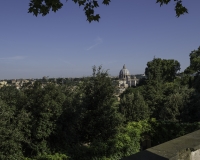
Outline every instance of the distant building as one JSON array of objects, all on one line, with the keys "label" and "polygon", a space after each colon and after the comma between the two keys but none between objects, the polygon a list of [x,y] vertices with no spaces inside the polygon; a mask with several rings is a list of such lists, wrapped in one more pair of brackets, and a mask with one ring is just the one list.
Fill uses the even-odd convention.
[{"label": "distant building", "polygon": [[13,84],[15,84],[16,83],[16,79],[12,79],[11,82]]},{"label": "distant building", "polygon": [[0,81],[0,88],[4,86],[7,86],[7,81]]},{"label": "distant building", "polygon": [[125,66],[125,64],[121,70],[120,69],[119,76],[119,87],[122,88],[127,88],[132,86],[136,86],[139,82],[139,79],[136,78],[136,76],[131,76],[129,71]]}]

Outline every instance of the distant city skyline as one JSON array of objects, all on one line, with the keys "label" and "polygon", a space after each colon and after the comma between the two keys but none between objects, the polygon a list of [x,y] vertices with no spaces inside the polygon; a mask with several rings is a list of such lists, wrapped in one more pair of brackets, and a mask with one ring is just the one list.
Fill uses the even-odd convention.
[{"label": "distant city skyline", "polygon": [[29,1],[20,1],[8,0],[0,2],[3,6],[0,12],[0,79],[39,78],[46,76],[54,78],[63,77],[80,77],[92,75],[92,66],[97,66],[102,65],[104,70],[109,69],[109,74],[113,76],[118,76],[120,70],[125,63],[131,74],[143,74],[147,63],[155,57],[165,59],[174,59],[180,62],[182,72],[189,64],[189,55],[191,51],[197,49],[200,45],[200,22],[198,18],[200,14],[199,8],[200,4],[200,0],[188,1],[182,2],[188,9],[189,13],[177,18],[175,16],[174,3],[161,7],[153,1],[139,0],[141,1],[112,1],[109,6],[105,6],[101,5],[97,11],[101,17],[100,22],[87,22],[82,8],[70,1],[62,0],[64,7],[56,13],[50,12],[50,14],[44,17],[41,16],[35,17],[31,14],[27,13]]}]

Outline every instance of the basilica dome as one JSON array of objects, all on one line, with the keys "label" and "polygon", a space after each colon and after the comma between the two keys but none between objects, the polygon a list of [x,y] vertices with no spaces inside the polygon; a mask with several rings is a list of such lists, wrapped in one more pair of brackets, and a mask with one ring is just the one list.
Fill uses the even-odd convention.
[{"label": "basilica dome", "polygon": [[128,69],[127,70],[124,64],[123,69],[120,70],[119,75],[119,79],[123,79],[130,78],[130,73]]}]

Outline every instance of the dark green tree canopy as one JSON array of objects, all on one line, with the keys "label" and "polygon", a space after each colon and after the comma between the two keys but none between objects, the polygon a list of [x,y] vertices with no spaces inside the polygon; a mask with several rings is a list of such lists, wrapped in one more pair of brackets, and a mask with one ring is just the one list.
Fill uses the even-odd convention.
[{"label": "dark green tree canopy", "polygon": [[[40,14],[43,16],[47,15],[51,10],[55,12],[62,8],[63,4],[61,1],[62,0],[30,0],[28,12],[31,13],[36,16],[39,14]],[[99,14],[95,14],[95,8],[98,8],[100,2],[97,0],[72,0],[72,1],[80,6],[81,6],[85,7],[83,9],[85,12],[86,17],[89,22],[94,21],[99,21],[100,17],[100,15]],[[188,12],[187,8],[182,5],[182,0],[174,0],[175,4],[175,8],[176,16],[179,17],[179,16],[185,14],[183,13],[188,13]],[[156,0],[156,3],[159,3],[160,5],[161,6],[165,4],[166,5],[173,0]],[[101,2],[105,5],[109,5],[111,1],[112,0],[101,0]]]},{"label": "dark green tree canopy", "polygon": [[122,113],[124,115],[126,122],[137,121],[138,121],[150,118],[149,117],[149,110],[148,106],[145,101],[141,93],[139,92],[131,93],[122,95],[124,96],[120,99],[119,112]]},{"label": "dark green tree canopy", "polygon": [[167,60],[167,59],[154,58],[153,60],[148,62],[145,71],[146,76],[147,74],[148,79],[159,80],[167,81],[169,82],[174,80],[177,73],[180,69],[180,63],[176,60],[171,59]]},{"label": "dark green tree canopy", "polygon": [[190,66],[185,69],[187,70],[183,71],[187,74],[191,74],[195,72],[200,72],[200,46],[198,49],[191,52],[190,55]]}]

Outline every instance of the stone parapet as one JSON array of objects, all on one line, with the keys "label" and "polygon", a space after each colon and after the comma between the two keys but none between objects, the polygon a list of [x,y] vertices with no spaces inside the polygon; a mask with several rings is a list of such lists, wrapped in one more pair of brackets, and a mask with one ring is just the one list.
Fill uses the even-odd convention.
[{"label": "stone parapet", "polygon": [[143,151],[130,156],[122,159],[120,160],[200,160],[200,130],[193,132],[184,136],[171,140]]}]

